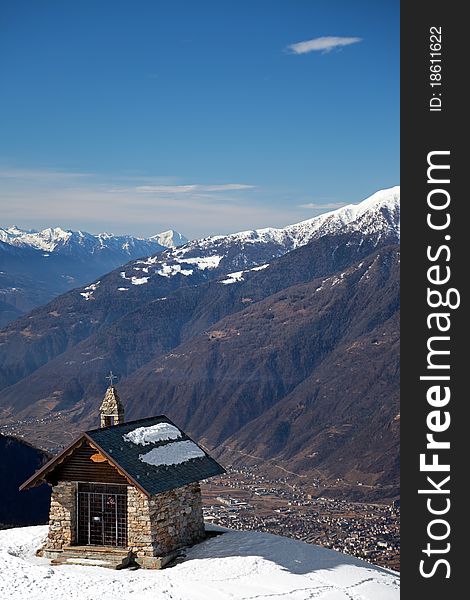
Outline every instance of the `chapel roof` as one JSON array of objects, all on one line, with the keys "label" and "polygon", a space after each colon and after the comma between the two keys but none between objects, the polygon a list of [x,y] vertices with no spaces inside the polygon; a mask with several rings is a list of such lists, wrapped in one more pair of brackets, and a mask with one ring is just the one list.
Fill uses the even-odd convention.
[{"label": "chapel roof", "polygon": [[84,433],[58,455],[52,459],[23,484],[19,489],[27,489],[50,479],[57,468],[70,458],[75,450],[85,442],[99,452],[109,464],[113,466],[133,485],[149,496],[181,487],[225,472],[224,468],[166,416],[161,415],[88,431]]}]

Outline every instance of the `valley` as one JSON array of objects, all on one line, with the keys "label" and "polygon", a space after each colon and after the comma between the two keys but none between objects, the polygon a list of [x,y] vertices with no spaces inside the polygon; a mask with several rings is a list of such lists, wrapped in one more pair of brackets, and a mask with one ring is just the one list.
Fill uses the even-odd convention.
[{"label": "valley", "polygon": [[[233,529],[263,531],[326,547],[367,560],[376,565],[400,571],[400,511],[398,502],[376,503],[354,502],[343,499],[324,496],[325,488],[320,479],[314,481],[292,477],[268,478],[263,465],[250,468],[230,469],[227,474],[209,480],[202,485],[205,521]],[[341,494],[343,482],[338,481],[326,488],[335,490]]]}]

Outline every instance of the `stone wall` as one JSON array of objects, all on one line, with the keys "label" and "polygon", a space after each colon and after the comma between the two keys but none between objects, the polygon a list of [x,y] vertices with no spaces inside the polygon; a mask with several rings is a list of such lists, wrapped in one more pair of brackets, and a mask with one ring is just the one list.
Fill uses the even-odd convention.
[{"label": "stone wall", "polygon": [[144,494],[134,487],[128,486],[127,490],[128,522],[127,526],[128,538],[128,549],[136,553],[138,557],[147,556],[154,556],[152,543],[150,513],[149,498]]},{"label": "stone wall", "polygon": [[138,557],[149,556],[161,556],[181,547],[192,544],[203,539],[205,535],[200,487],[198,482],[160,494],[148,498],[135,488],[128,487],[128,537],[129,549],[135,551]]},{"label": "stone wall", "polygon": [[76,482],[71,482],[63,481],[52,487],[51,501],[49,519],[49,529],[48,536],[45,547],[52,550],[60,550],[63,546],[67,546],[73,544],[75,540],[76,504]]},{"label": "stone wall", "polygon": [[[128,549],[136,553],[137,557],[150,557],[163,556],[181,547],[195,543],[203,539],[205,534],[200,486],[195,483],[150,497],[148,497],[132,486],[127,486],[128,520]],[[44,549],[55,551],[74,544],[75,540],[76,510],[76,483],[63,481],[52,488],[48,538]]]}]

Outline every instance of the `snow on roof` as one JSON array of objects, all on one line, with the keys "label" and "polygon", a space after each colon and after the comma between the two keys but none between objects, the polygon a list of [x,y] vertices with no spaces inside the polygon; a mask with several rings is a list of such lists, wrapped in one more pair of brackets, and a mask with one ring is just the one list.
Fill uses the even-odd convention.
[{"label": "snow on roof", "polygon": [[206,456],[204,452],[193,442],[189,440],[170,443],[153,449],[144,455],[138,455],[141,461],[154,466],[169,465],[174,465],[183,463],[195,458],[201,458]]},{"label": "snow on roof", "polygon": [[145,445],[163,441],[179,439],[182,435],[180,430],[175,426],[169,423],[163,422],[147,427],[141,427],[129,432],[123,436],[123,439],[139,445]]},{"label": "snow on roof", "polygon": [[86,437],[99,449],[110,456],[112,460],[133,482],[138,487],[148,495],[154,495],[223,473],[223,467],[201,449],[177,426],[163,415],[129,422],[125,422],[119,425],[92,430],[85,433]]}]

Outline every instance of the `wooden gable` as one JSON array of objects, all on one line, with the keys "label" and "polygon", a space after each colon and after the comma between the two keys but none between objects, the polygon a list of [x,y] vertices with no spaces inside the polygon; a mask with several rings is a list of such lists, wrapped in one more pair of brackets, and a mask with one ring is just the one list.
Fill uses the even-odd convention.
[{"label": "wooden gable", "polygon": [[54,468],[45,476],[45,480],[53,485],[60,481],[71,481],[94,482],[114,484],[130,484],[127,478],[113,465],[108,460],[99,450],[91,446],[88,441],[83,440],[81,444],[74,449],[69,456]]}]

